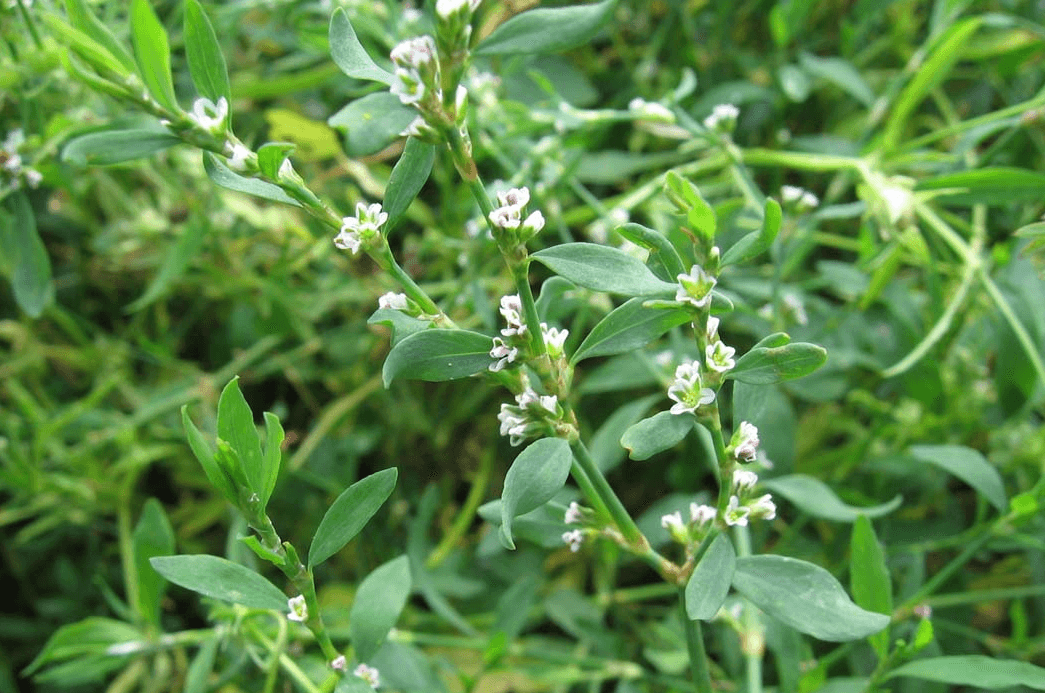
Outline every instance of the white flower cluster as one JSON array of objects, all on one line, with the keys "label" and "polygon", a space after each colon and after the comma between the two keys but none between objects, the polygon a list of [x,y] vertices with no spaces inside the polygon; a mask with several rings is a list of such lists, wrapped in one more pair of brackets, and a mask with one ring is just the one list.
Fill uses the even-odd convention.
[{"label": "white flower cluster", "polygon": [[704,119],[703,123],[706,129],[725,133],[732,132],[739,116],[739,110],[734,104],[719,104],[714,107],[711,114]]},{"label": "white flower cluster", "polygon": [[498,416],[500,423],[500,434],[509,437],[509,441],[512,446],[518,446],[529,437],[548,431],[550,425],[557,421],[560,413],[556,395],[539,395],[530,388],[515,397],[516,405],[502,404]]},{"label": "white flower cluster", "polygon": [[229,113],[229,104],[225,97],[220,97],[216,103],[204,97],[200,97],[194,102],[192,112],[187,115],[198,127],[212,134],[218,134],[224,131]]},{"label": "white flower cluster", "polygon": [[739,469],[734,471],[731,486],[731,495],[723,518],[726,524],[732,526],[747,526],[749,519],[766,519],[773,520],[776,516],[776,507],[770,494],[765,494],[756,498],[752,492],[758,480],[757,474],[747,470]]},{"label": "white flower cluster", "polygon": [[715,392],[709,388],[703,387],[700,364],[695,362],[687,362],[679,365],[675,371],[675,380],[668,390],[668,396],[676,402],[670,409],[671,414],[679,415],[690,413],[696,413],[699,408],[713,403],[716,397]]},{"label": "white flower cluster", "polygon": [[306,601],[304,595],[299,595],[288,600],[288,610],[287,619],[296,622],[305,622],[309,617]]},{"label": "white flower cluster", "polygon": [[533,212],[523,220],[523,214],[530,200],[530,191],[525,187],[513,188],[496,195],[500,206],[489,213],[489,218],[493,225],[500,229],[517,230],[523,235],[531,237],[543,229],[545,222],[543,215],[539,210]]},{"label": "white flower cluster", "polygon": [[9,179],[12,186],[17,189],[21,184],[23,178],[30,188],[36,188],[42,180],[42,174],[34,168],[24,165],[23,160],[18,151],[25,142],[24,132],[20,129],[14,129],[8,133],[0,150],[0,167]]},{"label": "white flower cluster", "polygon": [[584,531],[577,529],[579,530],[566,531],[562,536],[563,541],[568,545],[571,551],[575,553],[579,551],[584,539]]},{"label": "white flower cluster", "polygon": [[676,511],[665,515],[661,517],[661,526],[669,532],[674,540],[684,544],[700,539],[707,528],[716,518],[717,512],[715,508],[709,505],[690,503],[689,521],[684,521],[681,512]]},{"label": "white flower cluster", "polygon": [[[521,300],[518,294],[501,297],[499,312],[504,318],[507,326],[501,330],[502,337],[494,337],[494,345],[490,352],[490,356],[497,361],[488,368],[493,372],[499,372],[518,359],[521,347],[525,346],[525,340],[521,337],[528,331],[522,315],[523,311]],[[548,352],[554,358],[562,356],[564,344],[569,332],[565,329],[551,328],[545,323],[541,323],[542,336]]]},{"label": "white flower cluster", "polygon": [[712,298],[712,291],[717,283],[717,279],[706,272],[698,265],[693,265],[689,273],[676,275],[680,286],[676,292],[675,301],[689,303],[698,308],[704,308],[710,305]]},{"label": "white flower cluster", "polygon": [[363,202],[357,203],[355,216],[343,218],[341,230],[334,240],[334,245],[340,249],[347,249],[356,255],[360,249],[368,247],[380,234],[380,227],[387,221],[388,215],[383,211],[382,206],[378,203],[368,205]]},{"label": "white flower cluster", "polygon": [[354,669],[353,674],[357,677],[363,680],[375,689],[379,686],[380,680],[379,670],[362,663]]},{"label": "white flower cluster", "polygon": [[396,94],[404,105],[415,105],[424,99],[429,89],[436,91],[435,98],[441,100],[442,96],[438,81],[439,67],[435,43],[431,36],[425,35],[403,41],[395,46],[391,52],[391,58],[396,67],[393,80],[390,86],[391,93]]},{"label": "white flower cluster", "polygon": [[798,186],[785,185],[781,187],[781,198],[785,205],[793,207],[801,211],[808,211],[814,209],[819,206],[819,198],[812,193]]}]

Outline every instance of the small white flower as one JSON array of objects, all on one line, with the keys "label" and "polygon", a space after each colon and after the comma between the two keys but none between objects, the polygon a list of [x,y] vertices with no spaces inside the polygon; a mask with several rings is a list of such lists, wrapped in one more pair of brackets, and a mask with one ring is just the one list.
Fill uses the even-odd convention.
[{"label": "small white flower", "polygon": [[366,664],[360,663],[354,670],[352,674],[368,683],[371,687],[376,689],[379,685],[380,681],[379,669],[365,665]]},{"label": "small white flower", "polygon": [[529,203],[530,197],[530,193],[527,187],[512,188],[504,192],[496,194],[499,203],[502,207],[509,206],[523,208]]},{"label": "small white flower", "polygon": [[738,496],[731,496],[726,510],[724,514],[724,519],[727,525],[734,526],[747,526],[750,509],[745,506],[740,506]]},{"label": "small white flower", "polygon": [[706,338],[709,343],[712,343],[718,340],[718,330],[720,322],[719,318],[713,316],[709,316],[707,321],[706,330]]},{"label": "small white flower", "polygon": [[710,304],[712,297],[712,290],[717,283],[717,279],[706,273],[699,265],[693,265],[689,273],[676,275],[680,286],[676,293],[676,302],[687,302],[698,308],[704,308]]},{"label": "small white flower", "polygon": [[379,203],[368,205],[363,202],[358,202],[356,208],[356,215],[351,217],[344,217],[340,233],[334,240],[335,245],[341,249],[348,249],[355,255],[363,245],[371,242],[379,235],[381,226],[387,221],[388,215],[383,210]]},{"label": "small white flower", "polygon": [[584,540],[584,533],[580,530],[574,530],[563,533],[562,538],[564,542],[568,545],[571,551],[575,553],[578,552]]},{"label": "small white flower", "polygon": [[199,97],[194,103],[189,117],[202,129],[212,133],[216,133],[224,129],[225,123],[228,116],[228,103],[225,97],[220,97],[216,103],[204,97]]},{"label": "small white flower", "polygon": [[36,188],[42,180],[43,176],[38,170],[29,167],[23,168],[23,174],[25,177],[27,182],[31,188]]},{"label": "small white flower", "polygon": [[25,142],[25,138],[24,131],[20,128],[16,128],[9,131],[4,141],[3,148],[7,153],[12,154],[16,152]]},{"label": "small white flower", "polygon": [[501,334],[506,337],[520,335],[526,332],[526,326],[522,319],[522,314],[523,310],[520,298],[518,294],[502,296],[499,311],[504,318],[507,324],[507,328],[501,330]]},{"label": "small white flower", "polygon": [[529,215],[527,217],[522,223],[523,228],[530,232],[535,234],[541,231],[546,223],[543,214],[538,209]]},{"label": "small white flower", "polygon": [[732,131],[735,126],[739,114],[739,110],[735,105],[729,104],[719,104],[714,107],[711,114],[703,121],[704,126],[710,130],[716,130],[726,132]]},{"label": "small white flower", "polygon": [[490,365],[488,369],[492,372],[498,372],[504,369],[507,365],[516,361],[518,354],[518,348],[507,346],[501,338],[496,337],[493,339],[494,345],[489,353],[491,358],[497,359],[497,362]]},{"label": "small white flower", "polygon": [[747,507],[750,511],[751,518],[773,520],[776,516],[776,507],[772,499],[770,494],[765,494],[757,499],[748,503]]},{"label": "small white flower", "polygon": [[792,205],[800,211],[808,211],[814,209],[819,206],[819,198],[814,194],[800,187],[796,186],[785,185],[781,187],[781,199],[785,204]]},{"label": "small white flower", "polygon": [[305,598],[302,594],[288,600],[288,608],[289,612],[287,615],[288,620],[299,622],[305,622],[308,618],[308,611]]},{"label": "small white flower", "polygon": [[704,504],[690,503],[690,513],[691,521],[697,525],[702,526],[714,520],[717,514],[716,508],[712,506]]},{"label": "small white flower", "polygon": [[581,522],[581,510],[579,504],[575,501],[571,502],[564,515],[564,524],[577,524]]},{"label": "small white flower", "polygon": [[675,380],[668,390],[668,396],[677,403],[670,408],[671,413],[677,415],[695,412],[699,407],[710,404],[715,401],[715,393],[711,389],[702,387],[699,364],[692,361],[678,365],[675,372]]},{"label": "small white flower", "polygon": [[541,323],[543,339],[550,355],[554,357],[562,355],[565,342],[569,333],[567,329],[548,328],[545,323]]},{"label": "small white flower", "polygon": [[284,178],[292,176],[295,172],[291,161],[289,157],[286,157],[278,170],[278,175],[280,178]]},{"label": "small white flower", "polygon": [[738,469],[734,471],[732,478],[732,492],[738,495],[742,495],[753,488],[758,480],[758,476],[753,472],[742,469]]},{"label": "small white flower", "polygon": [[[390,85],[390,93],[397,95],[403,105],[412,105],[421,101],[425,96],[426,88],[416,71],[401,68],[397,68],[394,73],[394,78]],[[409,128],[404,132],[409,132]]]},{"label": "small white flower", "polygon": [[392,292],[388,292],[379,297],[377,306],[381,309],[389,309],[403,311],[408,309],[408,300],[405,294]]},{"label": "small white flower", "polygon": [[745,462],[754,462],[757,456],[757,449],[760,442],[757,427],[746,421],[742,421],[732,440],[734,450],[733,454],[738,461]]},{"label": "small white flower", "polygon": [[10,153],[7,157],[4,163],[4,168],[13,173],[16,174],[20,171],[22,164],[22,159],[20,155],[16,153]]},{"label": "small white flower", "polygon": [[330,663],[330,667],[336,671],[344,672],[347,668],[347,661],[345,655],[340,655],[334,659]]},{"label": "small white flower", "polygon": [[733,357],[736,351],[733,347],[726,346],[720,339],[713,344],[709,344],[705,349],[705,362],[708,368],[719,373],[725,373],[734,368],[735,364]]},{"label": "small white flower", "polygon": [[519,227],[521,223],[521,208],[510,206],[502,206],[490,212],[489,217],[494,226],[504,229],[514,229]]},{"label": "small white flower", "polygon": [[436,54],[436,47],[433,38],[427,34],[402,41],[393,48],[390,55],[393,62],[400,68],[411,68],[416,69],[433,62]]},{"label": "small white flower", "polygon": [[234,144],[231,142],[226,142],[225,149],[225,154],[229,168],[238,171],[245,170],[247,161],[252,154],[251,150],[242,144],[238,142]]},{"label": "small white flower", "polygon": [[436,4],[436,12],[439,17],[446,20],[469,5],[468,0],[438,0]]},{"label": "small white flower", "polygon": [[683,532],[685,528],[680,512],[677,511],[672,513],[666,514],[661,517],[661,526],[673,534],[677,532]]}]

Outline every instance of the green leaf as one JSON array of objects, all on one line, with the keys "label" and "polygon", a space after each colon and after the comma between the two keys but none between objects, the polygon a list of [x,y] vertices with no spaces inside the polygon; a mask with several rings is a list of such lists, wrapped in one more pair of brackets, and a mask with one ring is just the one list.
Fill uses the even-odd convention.
[{"label": "green leaf", "polygon": [[34,214],[28,197],[21,192],[11,195],[12,215],[0,215],[0,235],[12,242],[3,244],[13,249],[11,283],[15,300],[21,310],[33,318],[37,318],[54,299],[54,286],[50,261],[47,251],[39,235]]},{"label": "green leaf", "polygon": [[430,176],[435,158],[435,146],[410,137],[406,142],[403,153],[392,170],[385,193],[383,208],[388,215],[385,230],[386,236],[406,211]]},{"label": "green leaf", "polygon": [[606,474],[618,466],[625,458],[626,452],[621,443],[621,439],[625,432],[639,420],[652,404],[663,397],[661,394],[653,394],[646,397],[631,400],[617,408],[612,414],[605,418],[602,424],[592,437],[589,448],[592,457],[601,471]]},{"label": "green leaf", "polygon": [[850,95],[867,107],[871,107],[875,99],[875,95],[859,71],[847,60],[837,57],[820,57],[810,53],[802,52],[799,57],[800,63],[807,73],[831,83]]},{"label": "green leaf", "polygon": [[72,26],[92,39],[121,63],[128,75],[137,72],[137,67],[133,57],[105,24],[98,19],[90,10],[84,0],[65,0],[66,13]]},{"label": "green leaf", "polygon": [[153,558],[149,561],[155,570],[172,583],[211,598],[243,605],[252,608],[287,612],[287,599],[283,592],[259,574],[241,565],[216,556],[204,555],[179,555]]},{"label": "green leaf", "polygon": [[167,33],[147,0],[132,0],[130,8],[130,17],[131,37],[136,59],[144,82],[151,96],[163,106],[172,111],[179,111],[171,74],[169,41]]},{"label": "green leaf", "polygon": [[762,555],[738,558],[733,579],[733,587],[763,611],[797,630],[822,640],[840,642],[861,639],[886,627],[890,621],[887,616],[866,611],[853,603],[837,580],[827,571],[816,565],[786,556]]},{"label": "green leaf", "polygon": [[707,239],[714,239],[717,228],[717,215],[709,203],[703,198],[698,189],[692,182],[673,171],[669,171],[665,177],[665,186],[667,195],[679,212],[685,215],[687,222],[695,232]]},{"label": "green leaf", "polygon": [[729,590],[736,566],[736,557],[733,545],[726,534],[718,534],[707,549],[692,572],[685,589],[685,607],[690,620],[710,620],[715,617],[724,602]]},{"label": "green leaf", "polygon": [[762,480],[763,485],[770,490],[783,496],[794,505],[809,515],[838,522],[855,522],[860,516],[878,517],[891,512],[901,505],[903,499],[900,494],[887,502],[876,506],[860,507],[849,505],[840,500],[831,488],[818,479],[802,474],[793,474],[774,478]]},{"label": "green leaf", "polygon": [[262,471],[261,478],[262,485],[259,494],[262,505],[267,505],[278,479],[282,458],[282,451],[281,447],[285,437],[284,431],[278,416],[266,411],[263,415],[266,423],[266,443],[261,467]]},{"label": "green leaf", "polygon": [[266,484],[262,463],[261,445],[253,414],[238,386],[238,375],[224,387],[219,399],[217,415],[217,433],[219,438],[227,442],[235,452],[244,476],[252,492],[260,496]]},{"label": "green leaf", "polygon": [[761,229],[743,236],[722,256],[721,263],[723,267],[728,265],[740,263],[753,258],[765,251],[770,247],[780,231],[782,220],[782,213],[780,205],[773,198],[767,198],[765,203],[763,223]]},{"label": "green leaf", "polygon": [[692,318],[688,311],[681,307],[645,307],[643,298],[633,298],[621,305],[606,316],[592,329],[571,358],[571,363],[575,365],[583,360],[591,357],[612,355],[636,350],[651,342],[675,327],[689,322]]},{"label": "green leaf", "polygon": [[192,79],[199,94],[216,103],[222,96],[231,104],[231,90],[225,59],[210,20],[197,0],[185,0],[184,15],[184,38],[187,61]]},{"label": "green leaf", "polygon": [[201,644],[186,673],[184,687],[182,693],[206,693],[209,689],[209,678],[213,670],[219,645],[223,642],[223,637],[219,634],[206,640]]},{"label": "green leaf", "polygon": [[180,138],[164,130],[149,128],[103,130],[90,133],[73,138],[64,145],[61,155],[62,160],[81,166],[103,166],[117,164],[150,156],[182,142]]},{"label": "green leaf", "polygon": [[289,154],[295,149],[295,145],[291,143],[279,142],[270,142],[261,146],[258,150],[258,167],[262,174],[271,179],[278,179],[280,169]]},{"label": "green leaf", "polygon": [[605,22],[609,20],[616,5],[616,0],[604,0],[600,3],[554,8],[541,8],[523,12],[500,25],[475,48],[474,53],[481,55],[512,54],[516,53],[543,54],[563,51],[588,42]]},{"label": "green leaf", "polygon": [[566,483],[573,459],[569,444],[561,438],[544,438],[531,444],[518,455],[507,472],[501,498],[501,521],[500,538],[503,545],[511,550],[515,548],[512,536],[512,523],[514,518],[532,511],[552,498]]},{"label": "green leaf", "polygon": [[377,66],[361,44],[344,9],[339,7],[332,16],[329,31],[329,40],[332,57],[337,66],[347,75],[356,79],[362,79],[380,82],[387,85],[392,83],[393,75],[387,71]]},{"label": "green leaf", "polygon": [[661,281],[639,260],[616,248],[588,243],[566,243],[548,248],[533,254],[531,258],[543,264],[557,274],[580,286],[595,290],[631,296],[643,296],[676,292],[677,285]]},{"label": "green leaf", "polygon": [[417,116],[417,110],[403,104],[397,96],[387,91],[373,93],[352,101],[328,119],[327,124],[333,127],[342,129],[346,135],[345,150],[348,155],[354,157],[367,156],[378,152],[400,138],[403,132]]},{"label": "green leaf", "polygon": [[369,661],[384,642],[390,629],[395,625],[411,591],[411,580],[409,559],[404,555],[383,564],[368,575],[359,586],[350,613],[349,631],[356,657],[362,661]]},{"label": "green leaf", "polygon": [[493,341],[485,335],[469,331],[453,329],[430,329],[405,337],[390,350],[381,372],[386,389],[396,377],[429,381],[443,381],[463,378],[486,370],[493,362],[489,354]]},{"label": "green leaf", "polygon": [[33,661],[23,671],[23,675],[30,675],[39,670],[42,666],[51,662],[94,654],[103,655],[109,647],[118,644],[145,640],[145,636],[135,627],[127,623],[113,619],[97,617],[90,617],[81,621],[60,627],[47,641],[43,648]]},{"label": "green leaf", "polygon": [[667,238],[661,233],[636,223],[626,223],[616,229],[619,234],[634,243],[650,251],[652,257],[658,258],[670,275],[674,277],[687,271],[680,256],[675,248]]},{"label": "green leaf", "polygon": [[300,206],[300,203],[292,198],[277,185],[255,178],[247,178],[232,171],[213,154],[209,152],[203,152],[204,168],[209,177],[215,184],[228,189],[295,206]]},{"label": "green leaf", "polygon": [[383,309],[379,308],[368,319],[367,324],[379,324],[388,326],[392,332],[390,345],[394,346],[405,337],[415,333],[431,329],[433,321],[415,318],[395,309]]},{"label": "green leaf", "polygon": [[[851,538],[850,551],[850,585],[854,601],[860,608],[887,615],[892,615],[892,588],[884,553],[877,539],[872,524],[866,515],[861,515],[855,521]],[[869,637],[870,643],[881,661],[888,655],[889,641],[889,633],[886,629]]]},{"label": "green leaf", "polygon": [[181,409],[183,426],[191,449],[203,468],[206,475],[211,484],[230,502],[234,504],[238,503],[238,494],[231,481],[216,461],[216,455],[215,451],[195,426],[188,414],[188,408],[186,404]]},{"label": "green leaf", "polygon": [[941,191],[934,198],[943,202],[965,205],[979,204],[1004,205],[1039,201],[1045,194],[1045,174],[1030,170],[1011,167],[993,167],[980,169],[950,173],[920,180],[915,187],[915,191]]},{"label": "green leaf", "polygon": [[102,75],[113,75],[119,80],[123,80],[134,73],[134,68],[124,65],[118,57],[113,55],[104,45],[96,40],[88,33],[65,22],[58,15],[51,13],[43,13],[39,15],[48,28],[57,38]]},{"label": "green leaf", "polygon": [[805,101],[809,96],[811,88],[811,84],[809,76],[802,68],[792,64],[784,64],[777,70],[777,76],[783,93],[792,101],[798,103]]},{"label": "green leaf", "polygon": [[1001,476],[995,467],[991,465],[981,453],[968,447],[952,445],[915,445],[908,450],[916,459],[936,466],[961,479],[981,494],[1001,513],[1005,513],[1009,507]]},{"label": "green leaf", "polygon": [[1001,659],[982,655],[958,655],[928,658],[907,663],[889,673],[888,678],[905,677],[982,689],[993,690],[1023,686],[1036,690],[1045,691],[1045,668],[1021,661]]},{"label": "green leaf", "polygon": [[684,439],[695,423],[695,418],[691,416],[676,416],[666,410],[641,421],[627,429],[620,440],[621,445],[626,448],[631,459],[640,461],[648,459],[658,453],[673,447]]},{"label": "green leaf", "polygon": [[160,606],[166,584],[162,577],[152,570],[148,562],[151,558],[173,554],[175,546],[175,537],[174,532],[161,504],[154,498],[150,498],[144,505],[141,517],[132,534],[132,550],[137,581],[135,610],[148,624],[158,629],[160,625]]},{"label": "green leaf", "polygon": [[397,478],[397,468],[389,468],[361,479],[342,492],[326,512],[316,531],[311,544],[308,557],[309,568],[318,565],[339,551],[356,536],[390,496],[395,486]]},{"label": "green leaf", "polygon": [[808,343],[787,343],[788,338],[784,335],[784,342],[777,341],[771,346],[757,345],[737,360],[734,369],[727,373],[727,377],[746,383],[760,385],[771,384],[804,376],[813,372],[823,365],[827,358],[827,351],[820,346]]}]

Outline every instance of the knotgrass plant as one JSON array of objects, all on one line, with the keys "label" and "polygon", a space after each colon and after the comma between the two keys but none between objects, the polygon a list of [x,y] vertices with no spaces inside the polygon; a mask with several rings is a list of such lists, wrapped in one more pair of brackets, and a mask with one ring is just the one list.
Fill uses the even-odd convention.
[{"label": "knotgrass plant", "polygon": [[[618,690],[763,688],[767,646],[780,689],[877,690],[893,677],[981,686],[1041,685],[1044,670],[1013,657],[939,652],[930,615],[932,604],[976,602],[975,591],[937,596],[937,591],[989,545],[1010,541],[1034,551],[1042,468],[1022,441],[1036,438],[1017,422],[991,447],[1019,473],[1021,493],[1009,499],[997,467],[930,420],[920,402],[942,396],[944,423],[989,409],[966,392],[981,372],[968,358],[986,318],[957,319],[974,295],[989,302],[1014,370],[995,378],[1003,411],[1039,419],[1044,379],[1041,314],[1030,299],[1042,283],[1013,261],[995,273],[987,212],[990,204],[1024,199],[1042,184],[1037,173],[977,161],[980,142],[1042,106],[1042,95],[962,121],[937,88],[976,32],[991,27],[1035,31],[1016,20],[938,10],[922,53],[878,98],[846,61],[807,54],[777,69],[782,92],[800,102],[819,78],[868,103],[862,153],[818,141],[794,149],[742,146],[736,136],[747,112],[711,88],[694,104],[695,74],[683,70],[662,99],[628,98],[626,108],[593,110],[571,104],[546,72],[527,75],[552,105],[525,111],[500,100],[495,77],[473,71],[483,59],[495,70],[522,55],[550,55],[588,42],[625,10],[615,2],[527,11],[500,23],[501,8],[441,1],[410,23],[431,33],[398,37],[389,64],[363,45],[359,28],[379,16],[335,10],[328,29],[333,60],[348,77],[379,86],[329,118],[346,131],[349,151],[375,153],[407,136],[378,203],[360,195],[349,215],[318,193],[292,162],[296,146],[274,140],[253,148],[232,129],[233,90],[217,35],[197,0],[183,5],[185,59],[197,96],[188,110],[177,99],[168,33],[146,0],[130,3],[130,49],[80,0],[68,0],[65,17],[45,10],[39,20],[71,53],[60,56],[67,73],[153,119],[83,134],[63,145],[65,161],[112,165],[186,144],[203,151],[203,169],[218,186],[299,208],[348,259],[366,254],[384,281],[399,285],[381,296],[369,323],[387,327],[391,343],[381,371],[346,407],[379,386],[406,380],[453,382],[442,395],[486,381],[500,392],[500,432],[518,452],[508,469],[499,500],[482,506],[496,453],[493,441],[441,543],[428,553],[424,533],[436,508],[426,492],[401,551],[362,578],[352,598],[347,628],[331,626],[315,582],[318,568],[352,542],[394,492],[395,467],[364,476],[341,492],[319,520],[305,555],[275,529],[285,431],[276,415],[266,412],[264,444],[235,377],[220,392],[213,443],[181,408],[188,443],[213,488],[236,511],[238,543],[285,575],[289,596],[236,547],[227,555],[175,555],[175,534],[160,504],[147,502],[133,530],[125,494],[119,517],[126,619],[90,618],[59,629],[27,671],[65,686],[117,673],[111,687],[163,689],[171,678],[188,691],[261,676],[263,690],[274,690],[283,676],[301,690],[438,690],[448,685],[418,646],[479,650],[477,669],[439,660],[462,690],[482,690],[486,674],[506,670],[514,685],[561,687],[618,680]],[[849,504],[796,460],[796,430],[812,438],[798,448],[837,481],[871,454],[887,469],[916,464],[948,471],[978,493],[976,516],[959,536],[962,549],[930,577],[895,560],[899,589],[869,518],[889,518],[905,501],[867,502],[887,489],[849,493]],[[41,315],[53,300],[49,262],[24,191],[46,177],[22,163],[18,138],[9,138],[6,157],[11,202],[4,223],[15,299],[26,314]],[[415,260],[417,279],[400,264],[390,240],[431,176],[440,190],[424,202],[469,216],[471,233],[435,271],[468,289],[432,292],[424,261]],[[594,602],[572,589],[552,593],[545,607],[554,624],[577,639],[580,650],[522,637],[544,573],[522,542],[561,550],[567,571],[590,561]],[[509,585],[488,621],[463,616],[446,596],[469,591],[460,543],[476,511],[491,524],[474,557],[505,563],[497,572]],[[617,152],[565,163],[560,152],[587,130],[632,122],[643,136],[679,142],[678,151],[634,157]],[[636,518],[623,499],[629,478],[610,473],[680,447],[674,492]],[[849,595],[832,573],[809,560],[798,531],[809,521],[849,522]],[[212,598],[211,627],[167,632],[159,615],[167,581]],[[901,266],[920,268],[932,283],[949,282],[949,296],[936,295],[937,321],[918,338],[896,338],[920,307],[904,295]],[[639,620],[641,655],[626,641],[630,611],[604,633],[598,608],[669,597],[677,604],[660,618]],[[888,386],[866,384],[848,395],[847,416],[833,422],[830,404],[850,389],[850,367],[870,369],[883,384],[907,375],[902,406],[882,405]],[[414,591],[426,602],[446,632],[392,631]],[[767,196],[762,169],[830,176],[822,197],[792,184]],[[797,284],[803,266],[822,248],[858,253],[870,274],[821,258],[816,280]],[[620,167],[640,170],[673,167],[618,195],[600,197],[587,187],[617,182]],[[880,299],[896,312],[891,321],[838,313],[816,290],[866,309]],[[776,5],[769,22],[778,49],[788,47],[791,20],[812,9]],[[918,107],[930,96],[948,124],[908,140]],[[593,395],[653,387],[660,391],[606,411],[588,404]],[[929,144],[962,136],[961,170],[946,170]],[[925,386],[926,357],[946,343],[956,364]],[[826,405],[799,426],[786,393]],[[181,272],[199,237],[199,220],[179,249]],[[782,498],[799,513],[791,524],[774,524]],[[801,635],[846,644],[818,655]],[[476,12],[498,26],[473,41]],[[574,241],[571,228],[594,219],[589,242]],[[838,529],[824,522],[820,539],[837,552]],[[511,173],[510,181],[488,184],[482,177],[490,169]],[[857,676],[837,678],[832,667],[845,657]],[[818,337],[831,348],[794,340],[785,329]],[[567,210],[556,194],[563,187],[582,203]],[[39,43],[35,21],[21,1],[19,11]],[[861,431],[861,415],[878,423],[874,437]],[[837,231],[846,222],[860,224],[856,239]],[[629,243],[630,252],[606,243],[610,232]],[[176,391],[161,407],[168,410],[189,398]],[[947,202],[970,208],[968,218],[947,209]],[[306,457],[299,450],[288,463],[297,472]],[[495,412],[467,405],[492,424]],[[585,374],[584,360],[608,359]],[[1008,597],[1041,597],[1028,587]],[[627,221],[642,210],[650,226]],[[939,656],[911,660],[928,647]],[[213,380],[228,381],[236,363]],[[18,398],[31,411],[31,392]]]}]

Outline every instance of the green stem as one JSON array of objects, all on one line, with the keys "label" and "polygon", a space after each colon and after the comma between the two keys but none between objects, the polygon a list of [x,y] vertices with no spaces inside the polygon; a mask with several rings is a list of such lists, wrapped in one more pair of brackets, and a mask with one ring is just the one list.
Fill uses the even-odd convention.
[{"label": "green stem", "polygon": [[43,49],[43,44],[33,21],[24,3],[24,0],[17,0],[17,4],[20,11],[27,26],[32,39],[38,49]]},{"label": "green stem", "polygon": [[288,631],[286,619],[282,618],[277,618],[278,629],[277,638],[274,644],[263,688],[263,693],[271,693],[275,690],[279,669],[280,657],[285,651],[287,643]]},{"label": "green stem", "polygon": [[937,589],[957,571],[963,567],[993,536],[994,532],[992,527],[970,542],[965,549],[961,552],[929,580],[913,595],[906,600],[897,610],[902,611],[912,608],[930,595]]},{"label": "green stem", "polygon": [[443,537],[439,544],[429,555],[425,563],[426,570],[435,570],[457,546],[460,539],[465,535],[474,519],[476,511],[484,499],[489,483],[494,455],[489,451],[481,457],[479,469],[472,481],[468,496],[449,530]]},{"label": "green stem", "polygon": [[648,545],[647,541],[595,462],[585,445],[579,439],[572,442],[571,446],[576,460],[590,481],[595,492],[606,506],[617,528],[626,541],[636,546]]},{"label": "green stem", "polygon": [[977,267],[980,280],[1015,334],[1018,340],[1034,367],[1040,380],[1045,384],[1045,364],[1040,353],[1031,336],[1004,296],[988,274],[984,266]]},{"label": "green stem", "polygon": [[713,689],[704,645],[701,625],[699,620],[690,620],[685,605],[685,591],[684,587],[678,587],[678,596],[680,611],[680,616],[684,625],[689,656],[691,673],[696,690],[700,693],[712,693]]},{"label": "green stem", "polygon": [[381,246],[374,251],[372,255],[373,259],[399,283],[408,297],[420,306],[423,312],[430,315],[443,316],[442,312],[428,294],[416,284],[412,277],[403,270],[394,257],[383,233],[381,239]]},{"label": "green stem", "polygon": [[[762,693],[762,661],[765,643],[763,626],[759,618],[757,608],[745,599],[742,619],[743,623],[742,650],[745,656],[748,693]],[[750,535],[747,527],[737,525],[734,529],[734,538],[738,558],[752,555]]]},{"label": "green stem", "polygon": [[740,155],[743,162],[748,165],[768,167],[784,167],[793,169],[819,172],[840,171],[861,171],[864,166],[863,161],[857,158],[774,150],[760,148],[740,149]]},{"label": "green stem", "polygon": [[898,153],[914,150],[942,139],[983,125],[1010,117],[1022,115],[1045,104],[1045,90],[1030,100],[980,116],[937,129],[930,133],[910,140],[898,149]]}]

